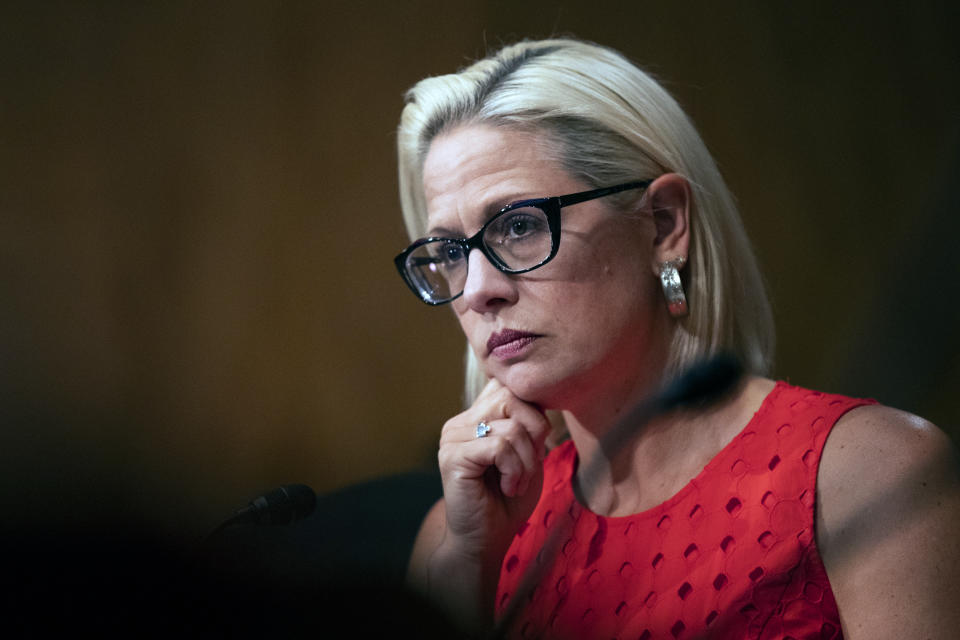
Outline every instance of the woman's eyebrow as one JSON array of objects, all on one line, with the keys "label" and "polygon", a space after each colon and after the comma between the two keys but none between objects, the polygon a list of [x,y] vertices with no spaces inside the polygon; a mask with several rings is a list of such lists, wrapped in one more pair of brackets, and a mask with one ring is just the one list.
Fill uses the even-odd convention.
[{"label": "woman's eyebrow", "polygon": [[[476,228],[479,230],[488,221],[494,216],[505,208],[517,203],[536,198],[515,196],[505,198],[500,198],[491,202],[483,208],[482,223]],[[458,231],[454,231],[442,226],[435,226],[428,229],[426,237],[455,237],[460,238],[469,237],[465,233]]]},{"label": "woman's eyebrow", "polygon": [[462,233],[453,231],[442,226],[440,227],[432,227],[427,230],[425,237],[445,237],[458,238],[465,237]]}]

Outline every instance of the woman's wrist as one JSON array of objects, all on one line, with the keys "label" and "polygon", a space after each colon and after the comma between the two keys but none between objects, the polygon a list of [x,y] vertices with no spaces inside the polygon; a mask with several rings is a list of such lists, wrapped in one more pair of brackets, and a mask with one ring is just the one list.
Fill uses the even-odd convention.
[{"label": "woman's wrist", "polygon": [[492,628],[495,596],[504,552],[488,549],[479,549],[468,540],[460,540],[448,535],[436,549],[427,563],[427,589],[431,598],[439,604],[457,624],[470,633],[482,633]]}]

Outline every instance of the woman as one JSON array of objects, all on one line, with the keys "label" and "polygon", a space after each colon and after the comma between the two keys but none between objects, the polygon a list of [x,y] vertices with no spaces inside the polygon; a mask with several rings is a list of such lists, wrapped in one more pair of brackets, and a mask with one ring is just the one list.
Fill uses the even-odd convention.
[{"label": "woman", "polygon": [[[938,429],[916,417],[866,401],[807,391],[765,378],[774,346],[771,315],[757,267],[730,195],[701,140],[677,104],[650,78],[614,51],[571,39],[512,45],[457,74],[424,80],[409,92],[399,131],[401,194],[407,229],[416,242],[395,260],[407,284],[425,303],[451,305],[467,339],[467,409],[444,424],[438,452],[445,496],[427,515],[410,560],[409,581],[472,632],[502,631],[517,637],[945,637],[960,626],[960,546],[957,541],[960,487],[949,441]],[[734,353],[750,373],[734,391],[716,404],[653,416],[619,447],[606,439],[634,407],[698,360],[723,352]],[[563,425],[565,437],[556,437],[550,420]]]}]

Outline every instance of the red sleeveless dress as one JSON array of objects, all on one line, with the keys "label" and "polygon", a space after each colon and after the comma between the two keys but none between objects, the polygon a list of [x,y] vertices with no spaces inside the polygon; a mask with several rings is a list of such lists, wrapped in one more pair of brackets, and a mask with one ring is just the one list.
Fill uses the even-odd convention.
[{"label": "red sleeveless dress", "polygon": [[516,638],[614,638],[636,640],[659,638],[842,638],[837,607],[815,543],[814,514],[817,470],[824,444],[834,423],[851,408],[874,402],[806,390],[779,382],[741,433],[712,459],[695,479],[667,501],[647,511],[624,517],[600,517],[581,506],[574,497],[571,480],[577,465],[577,453],[570,440],[553,450],[546,459],[543,491],[536,509],[512,542],[502,565],[496,603],[497,617],[503,616],[529,564],[536,560],[552,527],[565,526],[553,560],[511,624],[509,635]]}]

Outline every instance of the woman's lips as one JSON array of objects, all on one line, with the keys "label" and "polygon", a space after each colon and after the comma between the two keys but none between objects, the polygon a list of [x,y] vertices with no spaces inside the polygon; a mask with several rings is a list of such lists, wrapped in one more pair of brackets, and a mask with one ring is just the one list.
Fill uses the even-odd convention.
[{"label": "woman's lips", "polygon": [[537,334],[509,329],[507,329],[491,335],[487,342],[487,350],[488,354],[501,359],[505,359],[517,356],[530,344],[540,336]]}]

